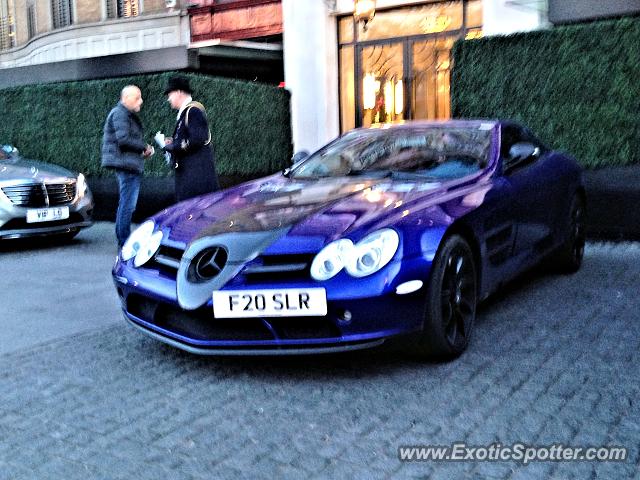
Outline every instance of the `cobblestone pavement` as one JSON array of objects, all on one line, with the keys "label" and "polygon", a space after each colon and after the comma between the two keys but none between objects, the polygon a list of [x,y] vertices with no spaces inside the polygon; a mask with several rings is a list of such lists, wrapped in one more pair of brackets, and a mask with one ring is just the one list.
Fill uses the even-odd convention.
[{"label": "cobblestone pavement", "polygon": [[[470,349],[458,360],[447,363],[422,362],[396,351],[367,351],[341,355],[279,358],[203,358],[184,353],[145,337],[122,321],[0,355],[0,479],[294,479],[467,478],[526,479],[638,478],[640,431],[639,384],[640,372],[637,357],[640,345],[638,281],[640,277],[640,243],[592,243],[587,246],[584,268],[572,277],[538,273],[527,276],[482,306]],[[514,462],[399,462],[399,445],[448,445],[458,441],[473,445],[526,443],[536,445],[559,443],[576,446],[620,445],[630,449],[625,463],[539,462],[524,466]]]}]

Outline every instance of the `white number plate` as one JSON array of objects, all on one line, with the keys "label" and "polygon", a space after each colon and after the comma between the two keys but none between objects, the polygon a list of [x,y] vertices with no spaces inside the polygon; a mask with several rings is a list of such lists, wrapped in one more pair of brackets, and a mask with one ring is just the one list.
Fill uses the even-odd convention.
[{"label": "white number plate", "polygon": [[326,292],[324,288],[310,288],[306,289],[271,289],[251,290],[213,291],[213,310],[215,318],[273,317],[302,316],[323,316],[327,314]]},{"label": "white number plate", "polygon": [[62,207],[45,208],[37,209],[31,209],[27,210],[26,219],[27,223],[33,223],[51,221],[65,219],[69,218],[69,206],[64,206]]}]

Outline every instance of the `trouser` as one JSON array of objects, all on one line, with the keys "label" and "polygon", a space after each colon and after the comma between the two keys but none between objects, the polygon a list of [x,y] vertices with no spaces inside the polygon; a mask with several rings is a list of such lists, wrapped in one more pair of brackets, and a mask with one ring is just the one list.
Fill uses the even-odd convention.
[{"label": "trouser", "polygon": [[131,229],[131,219],[136,206],[139,193],[142,175],[131,171],[123,170],[116,170],[119,192],[119,199],[115,225],[116,235],[119,247],[123,245],[129,236]]}]

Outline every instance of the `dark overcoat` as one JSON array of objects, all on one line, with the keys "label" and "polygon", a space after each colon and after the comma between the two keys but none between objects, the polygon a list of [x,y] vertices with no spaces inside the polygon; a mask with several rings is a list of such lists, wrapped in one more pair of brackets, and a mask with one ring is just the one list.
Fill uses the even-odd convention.
[{"label": "dark overcoat", "polygon": [[164,148],[170,153],[175,173],[175,186],[176,200],[180,201],[217,190],[219,186],[214,163],[214,156],[209,127],[203,107],[196,102],[191,102],[183,111],[177,121],[173,136],[173,142]]}]

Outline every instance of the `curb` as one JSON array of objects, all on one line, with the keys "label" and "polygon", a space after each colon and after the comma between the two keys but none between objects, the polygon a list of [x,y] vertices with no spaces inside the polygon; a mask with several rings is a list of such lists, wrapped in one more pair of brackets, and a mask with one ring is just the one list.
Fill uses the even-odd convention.
[{"label": "curb", "polygon": [[640,240],[640,164],[627,167],[612,167],[596,170],[584,171],[583,176],[587,199],[587,236],[591,238],[621,240]]}]

